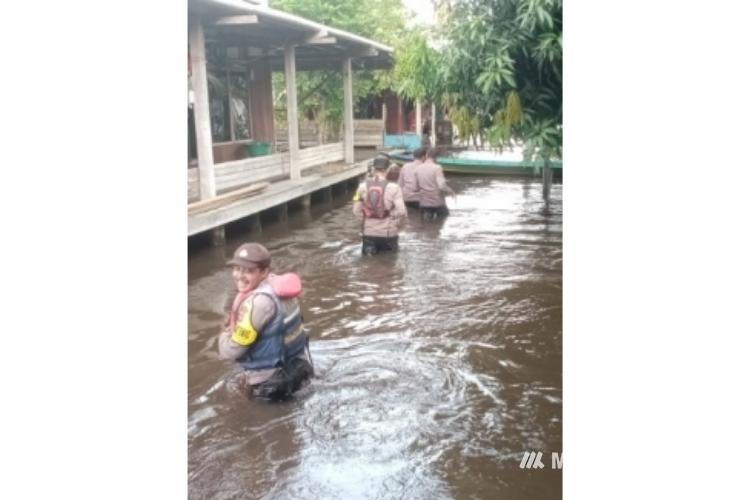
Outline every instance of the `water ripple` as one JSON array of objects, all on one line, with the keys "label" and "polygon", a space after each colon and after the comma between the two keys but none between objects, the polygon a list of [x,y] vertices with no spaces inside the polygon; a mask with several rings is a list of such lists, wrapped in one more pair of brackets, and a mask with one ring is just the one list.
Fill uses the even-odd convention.
[{"label": "water ripple", "polygon": [[[232,293],[224,254],[213,249],[191,257],[189,288],[189,380],[188,429],[190,498],[306,498],[349,499],[515,498],[560,497],[560,475],[537,479],[517,467],[524,450],[561,451],[562,439],[562,297],[562,185],[553,185],[551,205],[544,207],[539,184],[529,180],[449,178],[459,194],[450,218],[439,224],[423,224],[413,216],[400,241],[401,251],[397,255],[362,258],[357,226],[346,199],[334,200],[334,209],[315,215],[291,214],[287,225],[265,225],[260,240],[273,252],[275,269],[297,271],[304,279],[303,315],[312,333],[311,349],[317,376],[291,401],[275,405],[245,399],[233,392],[231,380],[238,368],[217,357],[215,339]],[[226,253],[230,253],[244,238],[227,243]]]}]

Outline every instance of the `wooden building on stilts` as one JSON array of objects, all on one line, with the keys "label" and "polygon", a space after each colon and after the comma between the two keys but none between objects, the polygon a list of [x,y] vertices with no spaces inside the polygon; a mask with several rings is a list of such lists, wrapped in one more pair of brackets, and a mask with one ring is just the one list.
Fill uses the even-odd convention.
[{"label": "wooden building on stilts", "polygon": [[[352,96],[352,80],[359,69],[389,69],[393,64],[393,49],[377,42],[268,7],[266,1],[220,0],[189,0],[189,82],[188,117],[189,133],[188,178],[188,236],[211,231],[215,243],[223,241],[225,224],[274,208],[286,215],[286,203],[297,202],[309,207],[311,194],[322,190],[326,199],[334,186],[355,182],[367,169],[368,157],[355,162],[355,143],[358,138],[372,146],[382,145],[377,132],[368,129],[373,125],[365,122],[356,138]],[[301,125],[297,102],[296,73],[311,70],[340,71],[343,77],[344,115],[341,137],[332,142],[318,133],[318,139]],[[283,72],[285,84],[286,125],[279,130],[274,110],[273,72]],[[222,86],[226,89],[225,98],[210,98],[209,87]]]}]

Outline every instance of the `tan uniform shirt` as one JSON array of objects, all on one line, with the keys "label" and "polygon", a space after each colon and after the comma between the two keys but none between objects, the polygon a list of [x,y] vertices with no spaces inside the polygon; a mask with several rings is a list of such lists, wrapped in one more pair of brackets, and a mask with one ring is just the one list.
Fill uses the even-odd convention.
[{"label": "tan uniform shirt", "polygon": [[384,199],[385,209],[389,211],[389,215],[383,219],[367,218],[364,215],[363,204],[361,200],[366,196],[366,183],[360,184],[356,193],[353,208],[353,212],[363,223],[363,233],[365,236],[388,237],[398,236],[398,234],[405,224],[407,214],[401,189],[396,183],[389,182],[384,191]]},{"label": "tan uniform shirt", "polygon": [[416,168],[423,163],[418,160],[406,164],[402,167],[399,178],[398,183],[402,190],[403,194],[403,198],[405,202],[419,202],[419,197],[416,176]]},{"label": "tan uniform shirt", "polygon": [[420,206],[425,207],[436,207],[445,206],[445,195],[454,195],[453,190],[447,186],[442,168],[441,166],[428,159],[416,168],[416,181],[418,186]]}]

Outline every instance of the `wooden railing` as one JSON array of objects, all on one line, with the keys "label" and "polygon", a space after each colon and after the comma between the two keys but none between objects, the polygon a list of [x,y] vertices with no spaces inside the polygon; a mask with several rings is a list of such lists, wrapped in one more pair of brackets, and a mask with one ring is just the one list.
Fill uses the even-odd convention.
[{"label": "wooden railing", "polygon": [[[354,146],[382,147],[384,127],[382,119],[356,119],[354,122]],[[321,130],[319,124],[312,122],[305,122],[300,124],[299,131],[299,140],[300,148],[308,148],[320,145],[321,141],[325,141],[324,134]],[[286,151],[288,147],[288,130],[280,128],[275,130],[276,138],[276,147],[277,151]]]},{"label": "wooden railing", "polygon": [[354,146],[369,146],[382,147],[383,141],[384,124],[382,119],[356,119],[354,122]]},{"label": "wooden railing", "polygon": [[[225,191],[253,183],[278,180],[289,177],[290,169],[289,153],[279,153],[271,155],[228,162],[215,165],[216,185],[217,192]],[[300,171],[319,165],[343,160],[344,156],[343,142],[339,142],[300,150],[299,155]],[[188,171],[188,200],[193,201],[199,199],[199,176],[197,167],[190,167]]]},{"label": "wooden railing", "polygon": [[[312,122],[304,122],[299,124],[299,136],[298,134],[300,148],[305,148],[319,145],[321,141],[319,124]],[[288,148],[288,130],[285,128],[275,128],[276,147],[277,151],[286,151]]]},{"label": "wooden railing", "polygon": [[[269,181],[289,175],[289,153],[284,153],[270,155],[228,162],[215,165],[216,189],[219,192],[256,182]],[[197,168],[188,168],[188,200],[199,199],[199,177]]]},{"label": "wooden railing", "polygon": [[301,171],[315,166],[333,162],[344,160],[344,147],[343,142],[339,142],[299,150],[299,159]]}]

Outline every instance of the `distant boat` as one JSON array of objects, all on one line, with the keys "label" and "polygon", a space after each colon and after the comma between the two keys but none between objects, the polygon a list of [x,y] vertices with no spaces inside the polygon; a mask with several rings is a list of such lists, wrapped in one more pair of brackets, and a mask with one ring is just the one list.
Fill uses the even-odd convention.
[{"label": "distant boat", "polygon": [[[510,175],[533,176],[540,175],[544,165],[544,161],[524,161],[520,152],[511,152],[497,153],[489,151],[464,151],[438,157],[437,161],[442,167],[444,172],[479,175]],[[385,153],[396,163],[403,164],[413,161],[412,152],[404,150],[398,150]],[[562,160],[550,160],[550,166],[555,178],[562,178]]]}]

